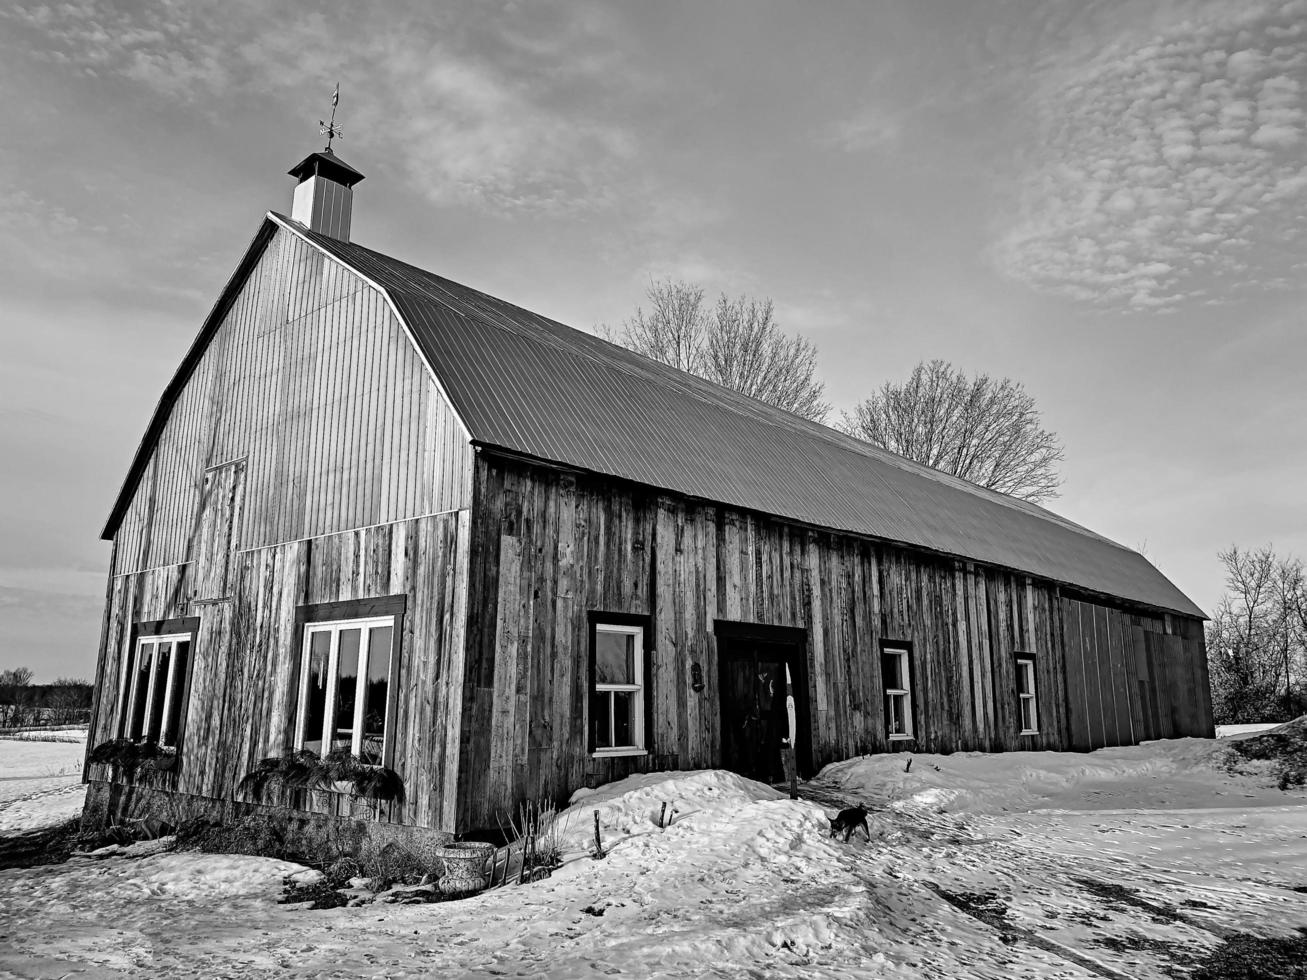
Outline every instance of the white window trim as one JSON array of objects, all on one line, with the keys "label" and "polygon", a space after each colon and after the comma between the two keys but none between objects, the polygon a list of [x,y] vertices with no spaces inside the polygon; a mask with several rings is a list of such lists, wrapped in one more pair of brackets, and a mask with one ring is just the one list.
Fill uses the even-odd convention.
[{"label": "white window trim", "polygon": [[904,696],[906,701],[905,724],[905,733],[888,733],[889,719],[885,719],[888,741],[909,741],[915,739],[914,714],[914,705],[911,682],[911,670],[910,653],[907,648],[888,646],[882,648],[881,653],[896,655],[902,660],[900,674],[905,686],[901,688],[889,688],[882,677],[883,693],[887,696]]},{"label": "white window trim", "polygon": [[[1029,694],[1021,694],[1018,685],[1018,717],[1022,724],[1019,735],[1039,735],[1035,660],[1034,656],[1016,656],[1016,666],[1018,671],[1027,671],[1026,676]],[[1035,726],[1031,728],[1024,727],[1025,714],[1022,702],[1027,700],[1031,702],[1031,716]]]},{"label": "white window trim", "polygon": [[[647,756],[649,751],[645,745],[645,701],[647,697],[644,682],[644,626],[624,625],[596,622],[594,628],[596,640],[599,632],[635,636],[634,663],[634,676],[640,680],[637,684],[602,684],[595,681],[592,686],[592,693],[623,692],[635,693],[631,728],[636,741],[631,745],[597,748],[591,752],[591,757]],[[610,697],[607,701],[609,706],[609,735],[615,731],[615,718],[614,699]],[[592,708],[594,699],[590,697],[589,702]]]},{"label": "white window trim", "polygon": [[[309,689],[309,663],[311,655],[312,634],[319,632],[331,632],[327,669],[328,687],[321,735],[323,756],[331,751],[337,690],[337,675],[339,638],[342,630],[356,628],[361,630],[359,660],[350,753],[359,757],[362,746],[364,704],[366,699],[358,689],[366,678],[371,650],[370,635],[374,628],[392,627],[386,702],[384,718],[389,721],[390,699],[395,696],[390,681],[393,671],[397,639],[394,616],[312,622],[305,625],[302,641],[300,668],[300,689],[298,693],[294,747],[298,751],[304,748]],[[384,762],[391,734],[383,721],[383,737],[380,756]]]},{"label": "white window trim", "polygon": [[[179,633],[142,635],[137,637],[126,678],[126,702],[122,728],[123,737],[139,742],[154,742],[162,747],[175,748],[176,733],[169,730],[173,699],[181,695],[177,690],[179,683],[184,685],[184,679],[178,676],[182,669],[180,659],[176,654],[176,644],[181,641],[188,644],[187,663],[193,655],[193,634]],[[136,683],[144,650],[147,645],[154,647],[157,657],[157,647],[163,643],[173,643],[165,684],[164,700],[159,732],[151,739],[148,732],[158,680],[158,671],[151,666],[142,721],[142,732],[134,737],[130,732],[140,685]]]}]

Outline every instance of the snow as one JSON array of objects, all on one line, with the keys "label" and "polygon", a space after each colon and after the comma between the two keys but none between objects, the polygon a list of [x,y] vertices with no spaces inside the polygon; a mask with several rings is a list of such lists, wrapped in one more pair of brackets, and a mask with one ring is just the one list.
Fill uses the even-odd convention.
[{"label": "snow", "polygon": [[[376,905],[313,911],[274,904],[283,876],[303,869],[268,859],[177,853],[114,854],[0,874],[0,969],[21,976],[403,976],[407,975],[825,977],[1163,977],[1168,964],[1163,947],[1136,949],[1141,939],[1180,944],[1193,955],[1212,949],[1232,930],[1285,937],[1307,922],[1307,852],[1307,795],[1279,791],[1261,770],[1229,771],[1224,744],[1188,739],[1085,754],[1028,753],[915,756],[909,773],[905,754],[865,757],[829,767],[807,790],[832,802],[827,808],[722,771],[644,774],[579,795],[559,819],[566,863],[546,881],[437,905]],[[837,799],[863,800],[871,810],[872,842],[832,840],[827,819]],[[954,906],[942,894],[982,893],[1002,914],[999,929]],[[596,810],[606,858],[591,856]],[[677,813],[668,827],[657,827],[663,802]],[[1113,950],[1103,944],[1124,939],[1132,946]]]},{"label": "snow", "polygon": [[1236,724],[1216,726],[1216,737],[1223,738],[1252,735],[1267,731],[1278,727],[1280,723],[1255,723],[1253,724]]},{"label": "snow", "polygon": [[0,834],[33,829],[59,823],[79,815],[85,798],[85,786],[80,782],[87,735],[85,729],[53,732],[39,739],[31,734],[0,738]]},{"label": "snow", "polygon": [[1244,775],[1228,771],[1233,762],[1228,746],[1207,739],[1183,738],[1082,753],[1022,752],[987,754],[915,755],[907,772],[907,754],[867,756],[829,766],[822,779],[855,799],[866,799],[878,805],[902,806],[909,804],[940,812],[1006,812],[1042,809],[1108,810],[1113,809],[1168,809],[1219,806],[1256,807],[1285,805],[1286,794],[1276,788],[1272,763],[1237,762]]}]

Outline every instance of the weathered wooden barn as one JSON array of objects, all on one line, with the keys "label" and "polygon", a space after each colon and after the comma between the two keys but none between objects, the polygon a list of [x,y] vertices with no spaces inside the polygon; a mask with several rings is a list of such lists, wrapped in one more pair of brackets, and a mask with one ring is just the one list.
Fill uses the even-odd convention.
[{"label": "weathered wooden barn", "polygon": [[[525,798],[556,797],[639,770],[724,767],[767,779],[778,776],[781,740],[792,740],[803,772],[861,752],[1094,748],[1213,731],[1200,610],[1141,555],[1042,509],[943,475],[349,241],[353,187],[363,176],[326,151],[299,163],[292,217],[268,214],[160,400],[103,533],[113,544],[90,743],[126,738],[159,743],[177,760],[153,779],[155,790],[223,802],[258,759],[290,749],[346,748],[403,776],[408,800],[380,809],[382,821],[461,832],[487,827]],[[99,804],[115,794],[107,767],[86,767]]]}]

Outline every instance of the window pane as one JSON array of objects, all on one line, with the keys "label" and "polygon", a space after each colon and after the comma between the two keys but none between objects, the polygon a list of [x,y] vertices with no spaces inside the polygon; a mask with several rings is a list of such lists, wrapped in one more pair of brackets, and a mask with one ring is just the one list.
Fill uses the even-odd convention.
[{"label": "window pane", "polygon": [[310,633],[310,653],[306,667],[307,695],[304,720],[301,729],[304,749],[322,753],[322,736],[326,707],[328,662],[331,638],[331,632],[324,630]]},{"label": "window pane", "polygon": [[154,660],[154,684],[149,709],[149,719],[143,735],[146,739],[157,740],[160,734],[166,697],[169,669],[173,644],[169,642],[164,642],[157,645]]},{"label": "window pane", "polygon": [[155,645],[143,642],[139,645],[136,668],[129,682],[132,693],[129,700],[131,714],[125,732],[125,737],[138,740],[142,735],[147,704],[149,680]]},{"label": "window pane", "polygon": [[358,676],[361,630],[355,628],[340,630],[337,658],[337,684],[331,749],[353,751],[354,716],[357,700]]},{"label": "window pane", "polygon": [[592,693],[590,709],[591,723],[595,749],[611,748],[613,744],[610,721],[610,692]]},{"label": "window pane", "polygon": [[892,735],[901,734],[906,734],[903,723],[902,703],[904,699],[903,695],[886,694],[885,699],[885,714],[888,734]]},{"label": "window pane", "polygon": [[629,632],[606,632],[602,630],[595,630],[595,683],[640,683],[635,675],[635,636]]},{"label": "window pane", "polygon": [[1027,697],[1021,699],[1022,719],[1022,724],[1023,730],[1032,731],[1036,730],[1035,703],[1033,698]]},{"label": "window pane", "polygon": [[596,630],[596,657],[595,680],[597,684],[637,684],[635,665],[635,635],[628,633],[619,633]]},{"label": "window pane", "polygon": [[188,664],[190,641],[183,640],[175,643],[171,697],[168,708],[168,714],[160,740],[161,744],[175,747],[185,707],[184,703],[186,676]]},{"label": "window pane", "polygon": [[882,661],[883,682],[885,689],[904,689],[902,671],[905,658],[899,652],[882,652]]},{"label": "window pane", "polygon": [[383,755],[389,674],[393,628],[388,626],[370,629],[363,721],[363,732],[360,753],[361,760],[370,764],[380,765],[383,761]]},{"label": "window pane", "polygon": [[632,728],[633,722],[633,704],[634,692],[612,692],[611,696],[613,700],[614,728],[612,735],[613,746],[631,746],[635,744]]},{"label": "window pane", "polygon": [[1019,694],[1029,694],[1033,693],[1031,685],[1031,664],[1027,661],[1017,661],[1017,689]]}]

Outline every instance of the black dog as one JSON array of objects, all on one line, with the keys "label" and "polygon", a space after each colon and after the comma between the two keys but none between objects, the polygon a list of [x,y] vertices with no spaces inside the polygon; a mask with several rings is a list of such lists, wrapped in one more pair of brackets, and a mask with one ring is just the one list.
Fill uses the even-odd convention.
[{"label": "black dog", "polygon": [[868,813],[861,805],[841,810],[836,817],[830,819],[832,839],[840,830],[844,831],[844,842],[848,842],[853,831],[860,826],[863,830],[869,843],[871,839],[867,819]]}]

